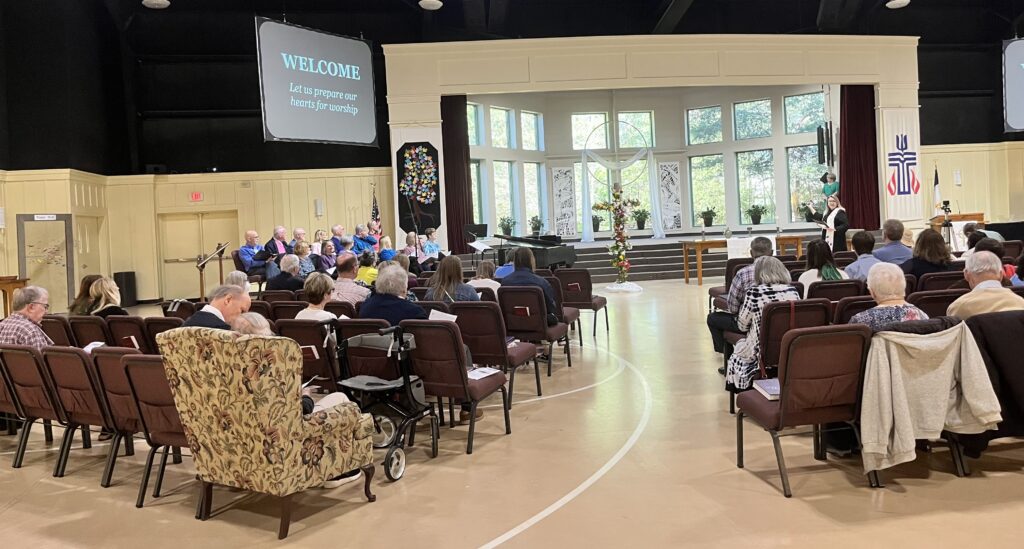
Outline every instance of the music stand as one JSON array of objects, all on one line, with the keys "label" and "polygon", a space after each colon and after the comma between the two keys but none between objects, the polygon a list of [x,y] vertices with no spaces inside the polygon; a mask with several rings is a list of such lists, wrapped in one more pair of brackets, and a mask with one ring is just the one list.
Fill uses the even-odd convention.
[{"label": "music stand", "polygon": [[215,250],[204,258],[201,256],[197,257],[197,263],[196,267],[199,271],[200,281],[200,302],[206,302],[205,279],[205,266],[215,257],[220,258],[221,263],[221,281],[223,284],[223,275],[222,256],[229,243],[224,243],[222,244],[218,244]]},{"label": "music stand", "polygon": [[466,243],[474,250],[471,254],[472,263],[475,269],[477,264],[476,253],[480,253],[481,261],[485,258],[485,251],[492,248],[482,243],[473,245],[478,239],[486,236],[487,232],[487,224],[466,224],[464,227],[464,234],[466,238]]}]

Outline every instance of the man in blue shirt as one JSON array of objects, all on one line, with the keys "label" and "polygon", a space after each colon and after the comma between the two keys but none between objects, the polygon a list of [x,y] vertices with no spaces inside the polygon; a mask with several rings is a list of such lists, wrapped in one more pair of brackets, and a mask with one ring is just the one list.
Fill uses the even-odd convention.
[{"label": "man in blue shirt", "polygon": [[258,260],[253,257],[258,253],[264,250],[263,246],[258,243],[259,236],[255,230],[248,230],[245,234],[245,244],[239,248],[239,257],[243,264],[248,275],[265,275],[266,271],[266,260]]},{"label": "man in blue shirt", "polygon": [[899,220],[891,219],[885,221],[882,229],[885,245],[874,251],[873,255],[880,261],[900,265],[908,261],[912,258],[912,250],[901,242],[904,232],[904,225]]},{"label": "man in blue shirt", "polygon": [[362,224],[356,225],[356,231],[353,237],[353,246],[352,250],[357,256],[368,250],[373,251],[373,246],[377,243],[377,239],[373,236],[369,234],[367,226]]},{"label": "man in blue shirt", "polygon": [[345,229],[342,225],[338,224],[331,227],[332,236],[331,240],[334,244],[336,252],[340,254],[344,248],[341,240],[345,233]]},{"label": "man in blue shirt", "polygon": [[868,274],[872,266],[882,262],[872,254],[875,242],[874,236],[864,230],[855,234],[852,238],[853,247],[858,255],[857,259],[844,269],[850,279],[855,279],[867,282]]},{"label": "man in blue shirt", "polygon": [[436,228],[427,228],[424,233],[426,239],[423,243],[422,247],[425,255],[431,255],[437,257],[441,251],[440,246],[437,242],[436,238]]}]

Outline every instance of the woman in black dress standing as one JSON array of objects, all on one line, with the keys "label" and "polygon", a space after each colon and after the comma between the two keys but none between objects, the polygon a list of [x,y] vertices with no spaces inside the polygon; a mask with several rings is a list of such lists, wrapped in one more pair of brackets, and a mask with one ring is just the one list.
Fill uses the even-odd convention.
[{"label": "woman in black dress standing", "polygon": [[833,195],[828,197],[826,204],[828,209],[823,214],[816,211],[813,204],[807,203],[808,211],[806,221],[823,223],[827,227],[822,229],[822,238],[831,246],[833,253],[847,250],[847,243],[846,234],[849,227],[848,217],[837,196]]}]

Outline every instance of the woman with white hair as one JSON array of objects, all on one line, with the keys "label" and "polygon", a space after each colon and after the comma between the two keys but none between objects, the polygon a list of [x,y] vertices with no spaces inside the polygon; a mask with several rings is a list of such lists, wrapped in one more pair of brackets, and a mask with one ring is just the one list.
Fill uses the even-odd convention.
[{"label": "woman with white hair", "polygon": [[866,324],[875,332],[886,330],[894,324],[914,320],[925,320],[929,318],[925,312],[905,300],[906,279],[902,269],[896,265],[884,262],[873,265],[868,273],[867,284],[870,293],[877,305],[872,308],[855,315],[850,320],[850,324]]},{"label": "woman with white hair", "polygon": [[733,354],[729,358],[726,374],[726,386],[728,390],[736,392],[748,390],[759,368],[760,345],[759,335],[764,307],[770,303],[799,300],[801,296],[791,284],[791,275],[783,263],[774,256],[761,256],[754,261],[754,285],[748,289],[737,317],[739,330],[746,333],[745,338],[736,343]]},{"label": "woman with white hair", "polygon": [[408,279],[407,273],[400,265],[390,264],[381,269],[378,274],[373,291],[360,307],[359,314],[360,318],[377,318],[387,320],[391,326],[398,325],[402,320],[413,319],[428,319],[425,311],[419,306],[406,299]]},{"label": "woman with white hair", "polygon": [[225,277],[224,284],[237,286],[249,291],[249,286],[248,275],[244,272],[235,270],[228,273]]}]

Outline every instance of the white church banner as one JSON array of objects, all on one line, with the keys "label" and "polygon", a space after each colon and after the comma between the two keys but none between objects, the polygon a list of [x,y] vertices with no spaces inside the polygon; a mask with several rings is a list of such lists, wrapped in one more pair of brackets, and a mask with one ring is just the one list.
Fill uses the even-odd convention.
[{"label": "white church banner", "polygon": [[906,221],[923,219],[923,186],[919,173],[919,151],[920,141],[918,108],[895,108],[881,110],[882,130],[880,137],[882,162],[884,166],[882,186],[886,209],[885,218],[894,218]]},{"label": "white church banner", "polygon": [[660,162],[658,166],[658,186],[661,206],[662,228],[667,229],[680,229],[682,225],[682,212],[680,192],[680,162]]},{"label": "white church banner", "polygon": [[573,168],[552,168],[552,179],[554,214],[554,224],[555,234],[564,237],[573,237],[577,235],[576,205],[575,201]]}]

